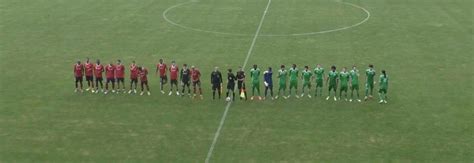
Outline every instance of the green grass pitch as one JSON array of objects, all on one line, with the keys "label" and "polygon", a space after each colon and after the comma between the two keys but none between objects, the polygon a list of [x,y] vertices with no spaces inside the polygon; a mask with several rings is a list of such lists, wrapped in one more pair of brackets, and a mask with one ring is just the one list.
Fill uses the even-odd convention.
[{"label": "green grass pitch", "polygon": [[[209,79],[213,66],[218,66],[223,71],[228,68],[234,68],[243,65],[268,0],[200,0],[189,3],[184,0],[0,0],[0,145],[0,162],[204,162],[206,158],[227,104],[224,100],[212,101]],[[342,1],[362,7],[371,13],[370,19],[362,24],[341,31],[311,35],[271,37],[267,35],[282,35],[323,31],[351,26],[363,20],[368,16],[362,9],[333,0],[272,0],[246,67],[247,74],[250,65],[257,64],[262,68],[271,66],[275,69],[281,64],[309,65],[312,69],[319,62],[327,69],[334,64],[339,68],[357,64],[362,71],[369,64],[374,64],[378,74],[384,68],[390,77],[389,104],[379,105],[375,99],[367,102],[357,103],[327,101],[320,97],[287,100],[235,102],[230,105],[227,116],[209,161],[216,162],[474,162],[473,61],[473,31],[472,0],[346,0]],[[101,59],[104,64],[121,58],[127,66],[133,59],[153,72],[159,58],[164,58],[168,64],[171,60],[198,66],[203,72],[204,101],[160,95],[157,76],[149,75],[152,96],[75,94],[73,81],[72,64],[79,59],[84,61],[86,57]],[[168,10],[165,17],[181,26],[176,26],[164,19],[163,14],[168,8],[182,3],[186,4]],[[217,34],[216,32],[238,34],[234,35]]]}]

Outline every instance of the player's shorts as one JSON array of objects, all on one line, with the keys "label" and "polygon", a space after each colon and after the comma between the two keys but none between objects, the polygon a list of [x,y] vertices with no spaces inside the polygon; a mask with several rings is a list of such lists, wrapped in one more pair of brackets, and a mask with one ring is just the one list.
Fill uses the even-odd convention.
[{"label": "player's shorts", "polygon": [[387,93],[387,89],[383,88],[380,88],[379,91],[379,93],[383,93],[386,94]]},{"label": "player's shorts", "polygon": [[212,89],[213,91],[217,89],[218,90],[220,90],[221,86],[221,84],[219,83],[213,83],[212,85]]},{"label": "player's shorts", "polygon": [[341,85],[340,91],[344,91],[347,92],[348,90],[348,86],[347,85],[343,85],[342,87]]},{"label": "player's shorts", "polygon": [[256,80],[258,81],[252,81],[252,86],[253,88],[260,87],[260,81]]},{"label": "player's shorts", "polygon": [[188,80],[183,80],[182,82],[183,86],[188,86],[189,88],[190,85],[190,81]]},{"label": "player's shorts", "polygon": [[101,77],[96,77],[96,81],[98,81],[102,82],[103,80],[103,78]]},{"label": "player's shorts", "polygon": [[165,74],[164,76],[160,76],[160,83],[165,84],[167,83],[167,77]]},{"label": "player's shorts", "polygon": [[124,78],[117,78],[117,82],[122,82],[123,83],[124,82]]},{"label": "player's shorts", "polygon": [[138,78],[131,78],[131,83],[138,83]]},{"label": "player's shorts", "polygon": [[296,81],[290,81],[290,89],[294,88],[297,89],[297,83],[299,83],[295,80]]},{"label": "player's shorts", "polygon": [[279,86],[280,91],[281,90],[285,90],[287,86],[286,87],[286,83],[281,83],[280,81]]},{"label": "player's shorts", "polygon": [[321,79],[317,79],[316,82],[316,87],[323,87],[323,80]]},{"label": "player's shorts", "polygon": [[200,89],[201,85],[201,84],[200,80],[196,80],[198,81],[193,81],[192,83],[193,87],[194,87],[198,86]]},{"label": "player's shorts", "polygon": [[175,79],[171,79],[170,82],[171,85],[177,85],[178,83],[179,82]]},{"label": "player's shorts", "polygon": [[228,83],[227,85],[227,89],[230,90],[234,91],[235,87],[235,83]]},{"label": "player's shorts", "polygon": [[374,83],[372,82],[370,83],[366,83],[366,88],[374,88]]},{"label": "player's shorts", "polygon": [[303,87],[309,87],[310,89],[311,85],[311,82],[307,81],[308,82],[303,82]]},{"label": "player's shorts", "polygon": [[337,88],[336,84],[329,84],[328,89],[329,91],[334,90],[335,92]]},{"label": "player's shorts", "polygon": [[76,76],[75,79],[76,82],[82,82],[83,81],[83,77],[81,75],[80,77]]},{"label": "player's shorts", "polygon": [[106,81],[107,83],[111,82],[114,83],[115,82],[115,78],[107,78]]},{"label": "player's shorts", "polygon": [[93,81],[93,76],[86,76],[86,81]]},{"label": "player's shorts", "polygon": [[352,83],[351,90],[359,90],[359,85],[357,84],[353,84]]},{"label": "player's shorts", "polygon": [[244,89],[245,89],[245,83],[242,81],[238,81],[237,85],[239,90]]}]

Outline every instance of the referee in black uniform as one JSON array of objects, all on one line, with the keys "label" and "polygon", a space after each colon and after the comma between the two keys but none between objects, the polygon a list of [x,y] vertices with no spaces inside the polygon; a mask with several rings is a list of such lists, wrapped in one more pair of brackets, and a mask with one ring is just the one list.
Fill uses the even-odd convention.
[{"label": "referee in black uniform", "polygon": [[211,81],[213,93],[213,99],[215,99],[215,94],[217,89],[218,93],[219,100],[221,97],[221,85],[223,81],[222,80],[222,75],[220,71],[218,71],[218,67],[215,67],[215,69],[211,74]]}]

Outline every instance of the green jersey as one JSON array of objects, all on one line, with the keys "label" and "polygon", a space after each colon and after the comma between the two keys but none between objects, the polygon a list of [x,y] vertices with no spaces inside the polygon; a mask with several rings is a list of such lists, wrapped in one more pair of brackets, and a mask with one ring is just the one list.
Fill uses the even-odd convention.
[{"label": "green jersey", "polygon": [[339,73],[341,74],[339,75],[340,79],[341,86],[347,86],[348,84],[349,77],[349,73],[347,72],[343,72],[345,71]]},{"label": "green jersey", "polygon": [[281,70],[280,68],[278,75],[278,77],[280,80],[279,79],[280,83],[286,83],[288,74],[287,70],[283,70],[285,69]]},{"label": "green jersey", "polygon": [[316,76],[316,80],[323,80],[324,76],[324,69],[322,68],[315,68],[314,72]]},{"label": "green jersey", "polygon": [[367,83],[373,83],[374,81],[375,74],[376,74],[374,69],[367,69],[366,71],[367,81],[366,79]]},{"label": "green jersey", "polygon": [[289,73],[291,82],[292,81],[296,81],[298,78],[298,72],[299,72],[297,68],[290,68]]},{"label": "green jersey", "polygon": [[387,89],[388,87],[388,76],[384,76],[383,73],[381,76],[380,74],[380,79],[379,84],[381,85],[379,85],[381,89]]},{"label": "green jersey", "polygon": [[336,85],[338,76],[338,73],[336,71],[332,72],[334,71],[330,71],[328,74],[329,80],[329,85]]},{"label": "green jersey", "polygon": [[303,70],[302,74],[304,82],[310,82],[311,76],[312,76],[312,72],[308,70]]},{"label": "green jersey", "polygon": [[354,69],[350,71],[351,83],[353,85],[357,85],[359,84],[359,80],[358,77],[359,79],[359,74],[358,70],[354,70]]},{"label": "green jersey", "polygon": [[256,68],[257,69],[252,68],[250,71],[250,74],[253,81],[259,81],[260,77],[260,69]]}]

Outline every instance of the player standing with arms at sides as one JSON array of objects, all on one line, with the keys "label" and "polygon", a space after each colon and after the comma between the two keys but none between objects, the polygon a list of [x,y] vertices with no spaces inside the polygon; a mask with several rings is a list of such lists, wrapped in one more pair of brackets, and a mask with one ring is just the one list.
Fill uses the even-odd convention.
[{"label": "player standing with arms at sides", "polygon": [[174,85],[176,89],[176,95],[180,96],[179,95],[178,80],[179,67],[178,69],[178,67],[175,62],[176,61],[172,61],[172,63],[169,69],[170,73],[170,91],[168,95],[170,96],[172,95],[173,87]]},{"label": "player standing with arms at sides", "polygon": [[316,77],[316,84],[315,97],[316,95],[317,97],[319,92],[319,96],[321,96],[322,97],[323,84],[324,76],[324,67],[323,69],[319,63],[315,69],[314,68],[314,73]]},{"label": "player standing with arms at sides", "polygon": [[116,71],[117,87],[117,93],[119,93],[120,87],[120,83],[122,83],[122,92],[125,93],[126,93],[125,88],[124,80],[125,70],[125,66],[122,64],[120,59],[117,60]]},{"label": "player standing with arms at sides", "polygon": [[96,85],[96,89],[95,93],[99,93],[99,84],[100,82],[100,87],[102,92],[104,92],[103,85],[103,79],[102,75],[104,71],[104,67],[105,66],[101,65],[100,60],[97,60],[96,63],[94,70],[94,72],[96,80],[95,79],[96,84],[94,85]]},{"label": "player standing with arms at sides", "polygon": [[386,96],[388,88],[388,77],[385,70],[382,70],[382,75],[380,75],[379,84],[379,92],[380,102],[378,103],[387,103],[386,98]]},{"label": "player standing with arms at sides", "polygon": [[339,100],[343,99],[342,98],[342,94],[344,91],[345,95],[345,101],[347,101],[347,97],[348,85],[350,75],[348,71],[347,73],[346,67],[343,67],[342,72],[341,71],[339,75],[340,81],[340,92],[339,96],[340,94]]},{"label": "player standing with arms at sides", "polygon": [[223,81],[222,80],[222,75],[220,71],[218,71],[218,67],[215,67],[213,72],[211,74],[211,82],[213,94],[213,101],[215,98],[215,94],[217,90],[218,94],[219,100],[221,97],[221,85]]},{"label": "player standing with arms at sides", "polygon": [[[73,92],[77,92],[79,91],[83,92],[83,82],[82,84],[84,72],[84,68],[83,63],[82,65],[80,61],[77,61],[77,62],[74,66],[73,70],[75,78],[75,91]],[[78,86],[79,87],[81,88],[79,90]],[[78,84],[79,82],[79,85]]]},{"label": "player standing with arms at sides", "polygon": [[283,92],[282,96],[284,99],[288,99],[287,98],[285,95],[287,84],[287,79],[288,73],[286,69],[285,70],[285,65],[281,65],[281,67],[279,68],[281,68],[278,72],[279,83],[279,87],[277,97],[276,95],[275,99],[278,99],[279,95],[281,95],[281,91]]},{"label": "player standing with arms at sides", "polygon": [[359,95],[359,72],[355,65],[354,65],[351,71],[350,72],[350,81],[351,95],[351,99],[348,101],[352,102],[353,98],[354,89],[356,91],[357,99],[358,102],[361,102]]},{"label": "player standing with arms at sides", "polygon": [[297,84],[298,86],[298,75],[299,71],[296,66],[296,64],[294,64],[293,63],[292,68],[289,69],[290,83],[289,89],[289,93],[288,98],[291,97],[291,93],[294,88],[295,91],[295,97],[298,98],[299,98],[297,88],[298,90]]},{"label": "player standing with arms at sides", "polygon": [[245,72],[244,72],[242,67],[239,66],[239,72],[238,70],[236,74],[237,80],[237,84],[239,91],[240,100],[244,99],[244,97],[246,101],[247,99],[247,95],[245,83]]},{"label": "player standing with arms at sides", "polygon": [[252,80],[252,95],[251,100],[253,100],[255,95],[255,90],[257,90],[258,95],[258,99],[261,100],[260,85],[260,69],[256,66],[258,65],[253,65],[253,67],[250,71],[250,75]]},{"label": "player standing with arms at sides", "polygon": [[227,86],[226,99],[230,99],[229,95],[230,93],[231,91],[232,93],[232,101],[235,101],[235,81],[237,80],[236,76],[232,73],[232,69],[228,69],[228,72],[227,77],[228,81]]},{"label": "player standing with arms at sides", "polygon": [[331,70],[328,74],[328,75],[326,83],[328,83],[328,95],[326,99],[326,100],[330,100],[329,99],[331,95],[331,91],[335,92],[334,93],[334,101],[337,101],[336,94],[337,87],[338,83],[338,73],[336,71],[336,66],[332,65],[334,66],[331,66]]},{"label": "player standing with arms at sides", "polygon": [[115,67],[112,63],[112,62],[105,67],[106,77],[106,92],[105,90],[104,94],[107,94],[109,90],[109,83],[113,84],[112,85],[112,93],[116,92],[115,91]]},{"label": "player standing with arms at sides", "polygon": [[141,85],[141,91],[140,95],[143,95],[144,93],[144,86],[146,86],[147,91],[147,95],[149,96],[151,95],[149,87],[147,78],[148,72],[148,70],[144,67],[139,67],[138,70],[139,70],[139,74]]},{"label": "player standing with arms at sides", "polygon": [[[376,76],[376,70],[375,72],[374,67],[371,63],[366,71],[366,81],[365,96],[364,100],[368,100],[368,99],[373,97],[374,80],[375,74]],[[369,93],[370,90],[370,95]]]},{"label": "player standing with arms at sides", "polygon": [[201,75],[200,71],[196,68],[194,67],[196,66],[191,66],[191,77],[193,88],[193,98],[197,97],[196,96],[196,87],[198,87],[199,92],[201,100],[203,99],[201,84],[201,83],[200,79]]},{"label": "player standing with arms at sides", "polygon": [[159,72],[160,82],[160,90],[162,94],[165,94],[164,89],[163,91],[164,87],[164,86],[167,82],[167,66],[164,62],[163,64],[163,59],[159,59],[159,64],[158,62],[156,70],[156,74],[157,76]]},{"label": "player standing with arms at sides", "polygon": [[187,66],[187,64],[183,64],[183,70],[182,68],[180,72],[180,76],[182,87],[182,96],[186,95],[185,94],[185,89],[187,86],[188,90],[188,96],[191,96],[190,83],[190,75],[191,77],[190,71]]},{"label": "player standing with arms at sides", "polygon": [[309,69],[309,66],[305,66],[304,68],[305,68],[302,72],[302,74],[303,84],[301,97],[304,97],[305,93],[305,89],[307,86],[308,90],[308,98],[311,98],[310,92],[311,88],[311,85],[312,73]]},{"label": "player standing with arms at sides", "polygon": [[130,88],[128,92],[130,95],[132,92],[132,84],[134,87],[133,86],[133,91],[136,95],[137,91],[137,87],[139,72],[138,66],[135,63],[135,61],[132,61],[132,64],[130,66]]},{"label": "player standing with arms at sides", "polygon": [[270,95],[272,100],[274,100],[273,93],[273,81],[272,76],[273,74],[271,66],[270,68],[269,66],[267,71],[264,71],[264,77],[265,93],[264,100],[265,100],[267,96],[268,90],[270,90]]},{"label": "player standing with arms at sides", "polygon": [[84,64],[85,69],[85,73],[86,79],[88,86],[89,87],[85,90],[87,91],[91,90],[92,93],[94,93],[94,82],[93,78],[94,66],[92,62],[91,64],[89,58],[87,58],[86,61],[85,66]]}]

